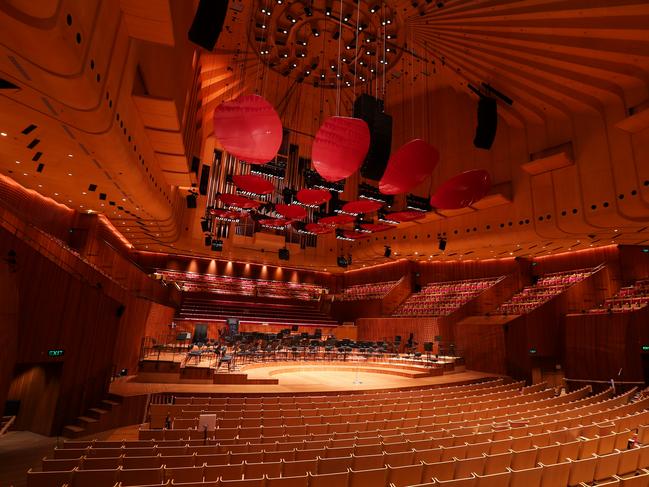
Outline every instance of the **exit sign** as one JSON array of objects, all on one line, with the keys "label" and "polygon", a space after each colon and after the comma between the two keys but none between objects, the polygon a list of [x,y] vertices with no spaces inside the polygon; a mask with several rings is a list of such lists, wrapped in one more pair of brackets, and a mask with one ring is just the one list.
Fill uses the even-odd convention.
[{"label": "exit sign", "polygon": [[535,354],[537,353],[537,349],[535,348],[530,348],[529,351],[530,354]]},{"label": "exit sign", "polygon": [[51,349],[53,350],[48,350],[48,357],[60,357],[64,356],[64,350],[62,349]]},{"label": "exit sign", "polygon": [[643,352],[649,352],[649,345],[642,345],[642,347],[641,347]]}]

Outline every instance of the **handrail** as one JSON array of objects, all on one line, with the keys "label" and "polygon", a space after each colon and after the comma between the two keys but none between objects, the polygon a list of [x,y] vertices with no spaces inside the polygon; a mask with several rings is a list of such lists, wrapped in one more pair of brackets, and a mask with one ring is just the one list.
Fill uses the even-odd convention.
[{"label": "handrail", "polygon": [[15,422],[16,416],[5,416],[1,419],[5,420],[5,418],[8,418],[4,425],[0,430],[0,437],[4,435],[12,425]]}]

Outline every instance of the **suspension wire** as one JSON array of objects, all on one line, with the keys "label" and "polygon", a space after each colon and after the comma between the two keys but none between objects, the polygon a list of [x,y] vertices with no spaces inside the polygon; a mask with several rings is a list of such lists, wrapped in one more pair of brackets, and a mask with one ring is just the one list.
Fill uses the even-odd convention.
[{"label": "suspension wire", "polygon": [[358,77],[357,66],[358,51],[358,47],[360,40],[359,28],[360,16],[360,0],[358,0],[357,3],[356,22],[355,41],[354,64],[353,93],[353,97],[352,104],[356,97],[356,81]]},{"label": "suspension wire", "polygon": [[336,75],[337,96],[336,97],[336,115],[339,116],[340,114],[340,107],[341,89],[340,82],[342,78],[341,69],[341,50],[342,28],[343,4],[343,0],[340,0],[339,24],[338,39],[338,69]]},{"label": "suspension wire", "polygon": [[383,29],[383,76],[382,93],[382,97],[385,104],[386,82],[386,63],[385,65],[386,59],[385,52],[386,46],[386,36],[385,9],[385,4],[382,7],[382,13],[383,21],[382,19]]},{"label": "suspension wire", "polygon": [[[415,132],[415,105],[414,101],[415,89],[415,65],[414,67],[415,58],[411,56],[410,58],[412,63],[411,68],[411,94],[410,92],[411,100],[411,121],[412,125],[411,132],[412,137],[414,140]],[[410,32],[410,45],[414,46],[414,35]]]}]

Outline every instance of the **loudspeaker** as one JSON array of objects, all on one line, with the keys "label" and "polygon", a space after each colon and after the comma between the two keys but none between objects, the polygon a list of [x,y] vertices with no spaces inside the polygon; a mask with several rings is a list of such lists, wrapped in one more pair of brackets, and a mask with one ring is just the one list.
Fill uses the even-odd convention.
[{"label": "loudspeaker", "polygon": [[476,148],[486,149],[490,149],[495,139],[497,128],[497,104],[495,98],[481,97],[478,104],[477,115],[477,124],[476,131],[473,143]]},{"label": "loudspeaker", "polygon": [[228,0],[200,0],[193,22],[188,33],[188,37],[190,41],[210,51],[214,48],[223,27],[229,3]]},{"label": "loudspeaker", "polygon": [[186,196],[187,208],[192,209],[197,208],[197,196],[193,193]]},{"label": "loudspeaker", "polygon": [[219,239],[220,240],[214,240],[214,238],[211,242],[211,250],[214,251],[222,251],[223,249],[223,241]]},{"label": "loudspeaker", "polygon": [[212,240],[211,235],[210,237],[209,235],[204,237],[204,245],[207,246],[211,246]]},{"label": "loudspeaker", "polygon": [[440,239],[439,242],[438,246],[439,250],[444,251],[445,251],[447,243],[447,241],[443,239]]},{"label": "loudspeaker", "polygon": [[380,180],[386,168],[391,151],[392,129],[392,117],[383,112],[384,107],[383,101],[366,94],[362,94],[354,101],[353,116],[363,120],[367,123],[370,131],[370,146],[366,157],[361,169],[361,175],[367,179]]},{"label": "loudspeaker", "polygon": [[201,222],[200,223],[202,232],[209,232],[210,230],[210,221],[208,220],[201,220]]},{"label": "loudspeaker", "polygon": [[286,248],[280,248],[278,252],[279,260],[284,260],[288,261],[290,257],[290,253],[288,249]]},{"label": "loudspeaker", "polygon": [[389,246],[385,246],[384,256],[386,257],[390,257],[391,255],[391,248]]},{"label": "loudspeaker", "polygon": [[199,185],[199,195],[207,195],[207,191],[209,179],[210,170],[210,166],[206,165],[202,165],[201,174]]},{"label": "loudspeaker", "polygon": [[125,310],[126,309],[124,305],[120,305],[116,310],[116,317],[120,317],[124,314]]},{"label": "loudspeaker", "polygon": [[433,350],[433,343],[431,342],[425,342],[424,345],[424,351],[428,352],[432,352]]}]

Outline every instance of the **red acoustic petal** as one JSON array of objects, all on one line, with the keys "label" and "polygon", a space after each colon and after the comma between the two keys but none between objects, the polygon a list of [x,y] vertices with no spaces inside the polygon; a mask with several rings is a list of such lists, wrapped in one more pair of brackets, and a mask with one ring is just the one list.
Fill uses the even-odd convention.
[{"label": "red acoustic petal", "polygon": [[394,221],[402,223],[403,222],[407,222],[421,219],[426,216],[426,212],[412,211],[402,211],[400,212],[394,212],[386,214],[385,219],[390,221]]},{"label": "red acoustic petal", "polygon": [[331,194],[329,191],[322,189],[301,189],[296,196],[297,200],[304,204],[311,205],[320,205],[327,202],[331,199]]},{"label": "red acoustic petal", "polygon": [[242,95],[235,99],[221,103],[214,111],[214,135],[221,143],[227,152],[244,161],[253,164],[265,164],[274,158],[281,144],[282,138],[282,125],[277,113],[271,104],[262,97],[257,95]]},{"label": "red acoustic petal", "polygon": [[362,213],[370,213],[376,211],[383,206],[383,203],[371,200],[361,199],[360,200],[352,201],[345,204],[342,208],[343,211],[347,213],[359,214]]},{"label": "red acoustic petal", "polygon": [[374,233],[379,232],[385,231],[396,228],[394,225],[384,224],[361,224],[361,229],[366,230]]},{"label": "red acoustic petal", "polygon": [[318,223],[326,225],[343,225],[351,223],[355,221],[354,217],[350,215],[336,215],[334,216],[324,217],[319,220]]},{"label": "red acoustic petal", "polygon": [[484,170],[471,170],[459,174],[451,178],[442,184],[431,198],[430,203],[434,208],[443,209],[457,209],[467,207],[483,198],[488,192],[491,186],[491,181],[489,173]]},{"label": "red acoustic petal", "polygon": [[317,132],[312,149],[312,160],[315,170],[328,182],[338,181],[348,177],[360,167],[368,152],[370,141],[370,134],[369,129],[365,121],[355,118],[334,116],[327,119]]},{"label": "red acoustic petal", "polygon": [[390,157],[386,170],[379,184],[380,193],[392,195],[407,193],[426,179],[432,172],[439,161],[439,153],[436,148],[420,139],[414,139],[401,147]]},{"label": "red acoustic petal", "polygon": [[307,216],[307,212],[305,208],[301,206],[297,205],[293,205],[277,204],[275,207],[275,211],[281,215],[286,218],[293,219],[302,219]]},{"label": "red acoustic petal", "polygon": [[234,211],[222,209],[211,209],[210,214],[217,218],[226,219],[230,219],[232,220],[244,218],[246,215],[238,211]]},{"label": "red acoustic petal", "polygon": [[334,231],[334,226],[317,223],[310,223],[305,226],[305,230],[312,233],[317,234],[317,235],[330,233]]},{"label": "red acoustic petal", "polygon": [[364,232],[348,231],[344,231],[342,234],[344,237],[352,239],[356,239],[369,238],[372,234]]},{"label": "red acoustic petal", "polygon": [[222,203],[227,206],[232,206],[245,209],[252,209],[256,208],[261,204],[258,202],[250,199],[239,195],[231,194],[223,194],[218,197]]},{"label": "red acoustic petal", "polygon": [[274,187],[271,181],[260,176],[251,174],[245,175],[233,175],[233,183],[240,189],[252,193],[262,195],[270,194],[274,191]]},{"label": "red acoustic petal", "polygon": [[275,218],[272,218],[268,219],[263,219],[259,220],[260,224],[265,226],[277,228],[283,228],[288,225],[290,225],[291,221],[287,219]]}]

